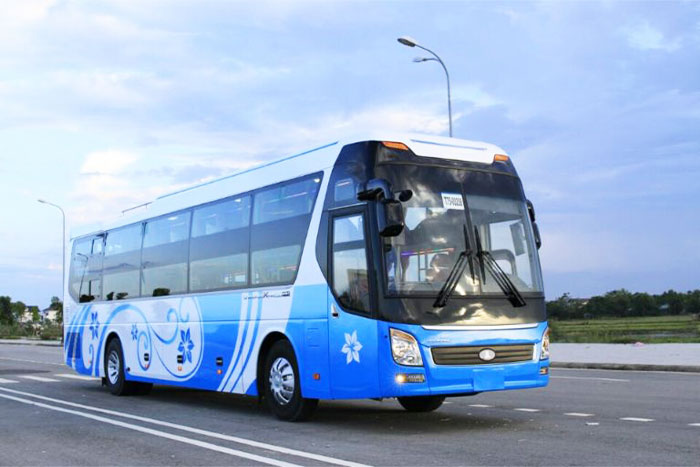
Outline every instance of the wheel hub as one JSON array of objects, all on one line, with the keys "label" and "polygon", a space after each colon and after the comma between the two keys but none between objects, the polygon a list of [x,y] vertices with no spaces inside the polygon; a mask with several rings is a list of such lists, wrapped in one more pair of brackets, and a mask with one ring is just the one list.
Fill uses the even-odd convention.
[{"label": "wheel hub", "polygon": [[112,385],[117,384],[119,376],[120,368],[120,358],[118,354],[115,350],[112,350],[108,357],[107,372],[107,376],[109,381]]},{"label": "wheel hub", "polygon": [[271,393],[277,402],[282,405],[288,404],[291,400],[294,394],[295,384],[294,370],[290,362],[285,357],[278,357],[273,363],[270,369],[269,380]]}]

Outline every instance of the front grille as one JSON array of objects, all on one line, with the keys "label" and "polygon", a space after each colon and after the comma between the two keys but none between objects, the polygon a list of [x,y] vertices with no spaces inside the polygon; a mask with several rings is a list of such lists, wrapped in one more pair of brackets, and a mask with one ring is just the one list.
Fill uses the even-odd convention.
[{"label": "front grille", "polygon": [[[518,344],[516,345],[469,346],[449,347],[435,347],[431,348],[433,360],[436,365],[468,365],[499,364],[533,360],[533,344]],[[495,359],[488,361],[484,361],[479,358],[479,353],[484,349],[492,349],[495,353]]]}]

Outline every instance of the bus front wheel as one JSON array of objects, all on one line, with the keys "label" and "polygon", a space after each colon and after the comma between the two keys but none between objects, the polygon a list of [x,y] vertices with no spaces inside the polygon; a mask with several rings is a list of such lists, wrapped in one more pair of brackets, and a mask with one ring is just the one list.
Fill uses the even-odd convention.
[{"label": "bus front wheel", "polygon": [[291,344],[285,340],[281,340],[273,344],[265,359],[264,374],[262,375],[264,386],[264,396],[271,411],[280,419],[288,421],[302,421],[307,419],[312,415],[318,404],[318,399],[302,398],[301,387],[297,361]]},{"label": "bus front wheel", "polygon": [[397,397],[398,401],[408,412],[430,412],[436,410],[443,404],[445,397],[443,396],[414,396],[412,397]]}]

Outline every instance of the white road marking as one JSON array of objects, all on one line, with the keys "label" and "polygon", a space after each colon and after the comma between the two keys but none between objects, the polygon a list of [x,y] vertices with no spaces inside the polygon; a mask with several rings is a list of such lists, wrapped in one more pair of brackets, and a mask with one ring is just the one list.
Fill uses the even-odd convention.
[{"label": "white road marking", "polygon": [[258,448],[304,458],[311,459],[327,463],[349,467],[368,467],[362,464],[322,455],[315,454],[256,441],[227,435],[187,426],[163,421],[151,418],[138,416],[130,414],[66,401],[21,391],[4,388],[0,388],[0,391],[22,395],[69,406],[140,421],[166,427],[206,436]]},{"label": "white road marking", "polygon": [[599,377],[585,377],[565,376],[550,376],[550,378],[561,379],[589,380],[605,381],[614,382],[630,382],[630,380],[626,379],[609,378]]},{"label": "white road marking", "polygon": [[599,422],[586,422],[586,425],[589,426],[599,426]]},{"label": "white road marking", "polygon": [[53,363],[38,361],[25,359],[21,359],[6,357],[0,357],[0,360],[16,361],[21,362],[33,363],[45,365],[50,365],[57,366],[66,367],[68,366],[64,363]]},{"label": "white road marking", "polygon": [[584,371],[607,372],[637,373],[645,373],[665,374],[663,375],[671,374],[699,377],[700,373],[694,372],[672,371],[648,370],[627,370],[605,369],[580,368],[576,368],[554,367],[556,372],[563,371],[577,371],[581,372]]},{"label": "white road marking", "polygon": [[540,412],[540,409],[526,408],[514,408],[513,410],[519,411],[532,413],[536,412]]},{"label": "white road marking", "polygon": [[0,384],[14,383],[18,383],[18,381],[5,379],[1,378],[0,379]]},{"label": "white road marking", "polygon": [[27,375],[18,375],[20,378],[27,379],[40,382],[59,382],[59,380],[55,379],[37,376]]},{"label": "white road marking", "polygon": [[479,404],[469,404],[470,407],[485,408],[491,408],[495,407],[493,405]]},{"label": "white road marking", "polygon": [[625,421],[646,422],[651,422],[655,420],[653,419],[644,418],[628,417],[624,417],[619,419]]},{"label": "white road marking", "polygon": [[132,430],[164,438],[226,454],[278,467],[299,467],[298,465],[229,448],[198,440],[128,423],[74,410],[58,407],[13,396],[0,394],[0,397],[30,405],[41,407],[46,409],[75,415]]},{"label": "white road marking", "polygon": [[687,425],[690,425],[688,426],[700,427],[700,423],[691,423]]},{"label": "white road marking", "polygon": [[86,381],[97,381],[100,379],[96,377],[91,377],[73,374],[56,374],[52,376],[74,379]]},{"label": "white road marking", "polygon": [[564,413],[564,415],[576,417],[590,417],[594,415],[595,414],[583,413],[572,412],[568,413]]}]

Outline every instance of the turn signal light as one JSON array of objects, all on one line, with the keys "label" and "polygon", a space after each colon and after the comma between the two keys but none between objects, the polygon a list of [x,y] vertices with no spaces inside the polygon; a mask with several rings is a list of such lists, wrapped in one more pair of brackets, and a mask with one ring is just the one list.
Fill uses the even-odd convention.
[{"label": "turn signal light", "polygon": [[493,161],[496,162],[506,162],[510,159],[509,158],[507,155],[500,154],[495,154],[494,157]]},{"label": "turn signal light", "polygon": [[409,150],[409,149],[404,143],[396,142],[389,142],[385,141],[381,143],[386,147],[397,150]]}]

